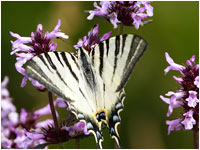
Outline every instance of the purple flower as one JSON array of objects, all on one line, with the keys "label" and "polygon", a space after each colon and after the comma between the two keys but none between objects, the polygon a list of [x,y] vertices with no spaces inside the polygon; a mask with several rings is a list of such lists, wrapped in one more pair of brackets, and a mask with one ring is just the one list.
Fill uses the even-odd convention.
[{"label": "purple flower", "polygon": [[12,98],[10,97],[9,92],[7,88],[7,85],[9,81],[9,78],[7,77],[6,76],[1,84],[1,125],[4,126],[8,127],[11,126],[15,125],[18,121],[18,113],[16,113],[16,108],[13,104],[12,102]]},{"label": "purple flower", "polygon": [[[61,142],[65,142],[71,139],[84,135],[88,135],[89,133],[87,130],[85,123],[83,122],[74,123],[74,115],[72,120],[71,117],[69,120],[69,117],[66,123],[66,121],[62,121],[57,130],[53,124],[53,120],[46,120],[42,122],[37,123],[35,126],[37,128],[33,128],[27,132],[26,133],[27,136],[30,140],[35,141],[45,141],[42,143],[57,144]],[[61,98],[57,98],[55,102],[54,100],[54,105],[57,105],[58,107],[68,109],[68,104],[62,99]],[[48,114],[49,111],[50,113],[49,107],[47,110],[47,106],[42,109],[38,110],[34,112],[35,118],[36,118],[40,117],[37,115],[43,115]],[[69,125],[69,124],[74,124],[70,126]],[[70,117],[71,115],[67,116]],[[59,139],[58,137],[59,135]]]},{"label": "purple flower", "polygon": [[171,58],[167,52],[165,54],[166,59],[170,66],[168,66],[164,71],[166,75],[170,70],[175,70],[180,72],[181,74],[182,72],[185,68],[184,66],[174,63],[173,59]]},{"label": "purple flower", "polygon": [[170,70],[180,71],[181,77],[172,76],[176,82],[181,85],[181,88],[175,92],[169,92],[165,95],[169,97],[169,98],[161,96],[160,97],[165,103],[169,104],[169,106],[167,116],[168,118],[172,113],[174,108],[181,107],[183,108],[183,113],[182,118],[180,118],[170,121],[165,122],[168,126],[168,133],[169,135],[171,131],[176,130],[176,131],[181,129],[190,130],[194,128],[199,129],[199,77],[199,65],[195,63],[195,56],[192,56],[191,59],[186,61],[186,65],[185,66],[181,65],[175,63],[168,53],[165,53],[165,55],[166,59],[170,66],[168,66],[164,71],[166,75]]},{"label": "purple flower", "polygon": [[69,106],[67,102],[68,101],[66,101],[61,98],[57,98],[56,101],[58,107],[60,108],[64,108],[68,111],[70,111],[70,108],[67,106]]},{"label": "purple flower", "polygon": [[98,6],[96,2],[94,2],[94,7],[96,8],[95,10],[91,10],[89,11],[90,15],[86,18],[89,20],[92,20],[94,16],[98,16],[99,17],[107,20],[111,23],[113,24],[114,28],[117,28],[118,23],[119,24],[123,24],[127,26],[135,26],[136,29],[138,29],[140,25],[144,25],[146,23],[150,22],[150,20],[146,21],[142,21],[148,17],[152,17],[153,15],[153,7],[149,4],[152,2],[148,1],[101,1],[100,3],[101,7]]},{"label": "purple flower", "polygon": [[[49,124],[47,127],[34,130],[30,131],[32,132],[27,132],[27,134],[28,138],[33,140],[34,141],[43,140],[48,143],[55,144],[57,144],[61,142],[65,142],[70,140],[71,139],[79,137],[81,135],[89,135],[89,132],[87,132],[87,129],[84,122],[80,122],[73,124],[75,125],[69,126],[65,123],[67,122],[62,122],[59,127],[59,128],[58,132],[55,127],[53,125]],[[59,138],[58,136],[59,133]]]},{"label": "purple flower", "polygon": [[6,75],[6,77],[4,77],[4,79],[1,84],[1,94],[2,98],[9,97],[9,91],[7,89],[7,85],[9,81],[9,79]]},{"label": "purple flower", "polygon": [[[31,129],[35,129],[36,128],[41,127],[41,125],[46,126],[44,125],[48,125],[48,124],[53,122],[53,120],[49,120],[49,119],[45,121],[39,122],[36,121],[41,117],[46,115],[51,114],[51,112],[49,104],[44,107],[39,109],[32,112],[28,112],[24,109],[22,108],[20,113],[19,120],[21,125],[28,131]],[[54,106],[56,105],[56,101],[54,101]],[[57,115],[58,117],[58,114],[56,111]]]},{"label": "purple flower", "polygon": [[68,127],[64,127],[65,130],[69,132],[69,135],[73,137],[77,135],[77,133],[82,132],[86,135],[89,135],[89,131],[88,133],[87,128],[84,122],[80,122],[76,123],[72,126]]},{"label": "purple flower", "polygon": [[56,100],[58,107],[63,108],[67,108],[68,106],[67,101],[65,101],[61,98],[57,98]]},{"label": "purple flower", "polygon": [[167,96],[171,96],[170,100],[169,98],[166,98],[162,96],[159,97],[166,103],[170,105],[169,106],[167,116],[168,117],[172,114],[173,110],[173,108],[175,108],[179,107],[183,105],[183,102],[181,101],[177,101],[177,99],[179,99],[183,97],[185,95],[183,93],[179,92],[180,93],[169,92],[165,95]]},{"label": "purple flower", "polygon": [[193,116],[193,112],[194,114],[193,110],[190,110],[182,115],[185,117],[183,121],[181,122],[185,127],[186,130],[190,130],[194,127],[192,126],[196,124],[195,118],[194,120]]},{"label": "purple flower", "polygon": [[[38,121],[42,116],[47,115],[51,113],[50,109],[48,105],[42,108],[32,112],[28,112],[24,109],[22,108],[20,113],[16,113],[16,108],[13,104],[11,100],[7,86],[9,79],[8,77],[5,77],[4,80],[1,85],[2,90],[1,95],[1,141],[2,147],[7,148],[31,148],[37,145],[46,142],[42,139],[38,140],[34,140],[29,138],[27,138],[27,134],[32,131],[30,130],[37,129],[43,127],[43,128],[47,126],[48,124],[52,124],[53,120],[52,119],[48,119],[44,121]],[[54,105],[58,104],[55,100]]]},{"label": "purple flower", "polygon": [[196,106],[199,101],[199,99],[197,97],[197,92],[195,91],[189,91],[189,97],[185,100],[188,101],[188,106],[191,107],[195,108]]},{"label": "purple flower", "polygon": [[75,44],[74,47],[76,49],[80,49],[78,48],[82,47],[87,50],[89,51],[97,45],[95,44],[97,44],[109,38],[112,32],[109,32],[103,35],[102,37],[98,35],[98,33],[99,25],[97,25],[99,24],[95,25],[95,27],[88,32],[88,40],[86,35],[85,37],[84,35],[83,40],[79,40],[79,41],[76,46]]},{"label": "purple flower", "polygon": [[26,84],[27,79],[28,79],[33,82],[32,83],[32,84],[42,90],[44,89],[44,86],[42,85],[38,82],[29,77],[25,74],[25,70],[23,67],[24,64],[29,60],[35,56],[46,52],[55,51],[57,46],[57,44],[52,41],[51,43],[51,39],[58,37],[68,39],[68,36],[61,32],[60,31],[59,27],[61,26],[61,20],[58,20],[58,22],[56,26],[53,31],[49,33],[49,32],[44,33],[43,31],[43,27],[40,23],[37,27],[37,28],[36,32],[33,32],[31,33],[31,37],[22,37],[18,34],[11,32],[10,31],[11,36],[15,37],[16,39],[16,41],[11,41],[13,50],[11,53],[12,56],[14,54],[18,57],[16,58],[17,62],[15,64],[16,70],[23,75],[24,75],[24,77],[21,84],[21,87],[24,87]]},{"label": "purple flower", "polygon": [[195,79],[194,83],[199,89],[199,77],[198,75]]},{"label": "purple flower", "polygon": [[167,119],[166,123],[168,126],[168,136],[171,132],[172,131],[174,130],[177,131],[183,128],[181,124],[181,119],[174,119],[176,120],[168,121]]}]

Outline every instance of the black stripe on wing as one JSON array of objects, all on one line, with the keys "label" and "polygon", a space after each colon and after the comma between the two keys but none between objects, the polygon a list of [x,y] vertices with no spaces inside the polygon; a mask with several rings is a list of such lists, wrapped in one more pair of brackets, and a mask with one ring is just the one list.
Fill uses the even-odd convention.
[{"label": "black stripe on wing", "polygon": [[70,55],[72,59],[76,65],[77,68],[80,69],[80,67],[76,60],[76,58],[73,54],[69,53],[67,54],[71,54]]},{"label": "black stripe on wing", "polygon": [[106,42],[106,54],[108,57],[109,49],[109,39],[108,39],[104,42]]},{"label": "black stripe on wing", "polygon": [[[100,76],[102,76],[103,67],[103,63],[104,49],[104,43],[100,43],[99,46],[100,59],[99,57],[100,61],[99,70]],[[94,51],[94,50],[93,49],[93,51]]]},{"label": "black stripe on wing", "polygon": [[113,82],[113,78],[114,78],[117,65],[118,56],[120,49],[120,36],[116,36],[115,41],[115,53],[114,66],[113,74],[112,78],[112,82]]},{"label": "black stripe on wing", "polygon": [[54,51],[54,53],[56,56],[56,57],[62,66],[64,67],[64,66],[57,51]]},{"label": "black stripe on wing", "polygon": [[54,64],[51,59],[51,57],[47,54],[49,53],[44,53],[45,56],[47,60],[51,67],[55,70],[57,70],[56,66]]},{"label": "black stripe on wing", "polygon": [[38,55],[38,56],[40,59],[48,69],[52,74],[52,72],[51,70],[44,59],[42,55]]},{"label": "black stripe on wing", "polygon": [[92,50],[90,54],[91,60],[96,72],[99,73],[100,77],[103,79],[104,83],[114,91],[117,92],[121,90],[125,85],[131,74],[136,63],[139,59],[145,50],[147,46],[147,43],[140,37],[136,35],[129,35],[123,34],[125,35],[121,35],[114,37],[113,37],[102,42],[93,49]]},{"label": "black stripe on wing", "polygon": [[131,58],[133,57],[137,47],[139,43],[141,38],[140,37],[135,35],[135,36],[132,37],[132,39],[129,52],[128,57],[126,61],[126,64],[129,64]]},{"label": "black stripe on wing", "polygon": [[[52,67],[52,69],[54,69],[56,71],[56,74],[57,74],[61,81],[63,82],[71,91],[74,91],[68,86],[68,84],[65,82],[65,80],[62,78],[61,74],[59,72],[57,69],[51,58],[48,53],[44,53],[44,55],[46,58],[51,67]],[[43,60],[45,64],[46,64],[45,60]],[[67,61],[67,59],[63,61]],[[41,56],[43,56],[41,55]],[[69,66],[68,66],[69,67]],[[69,68],[70,69],[70,68]],[[71,70],[70,70],[71,71]],[[73,75],[73,74],[72,75]]]},{"label": "black stripe on wing", "polygon": [[[132,40],[129,52],[128,57],[126,61],[126,66],[124,70],[123,76],[122,77],[121,82],[117,88],[116,91],[118,91],[122,89],[125,85],[130,76],[133,71],[134,67],[146,49],[147,47],[147,42],[140,37],[136,35],[134,35],[132,39]],[[121,38],[127,38],[125,37],[121,36],[123,37]]]},{"label": "black stripe on wing", "polygon": [[127,36],[125,33],[123,36],[122,34],[122,48],[121,57],[124,51],[125,44]]},{"label": "black stripe on wing", "polygon": [[[57,96],[67,100],[67,101],[72,102],[73,100],[68,97],[66,97],[52,81],[43,71],[37,64],[34,60],[30,60],[23,66],[25,66],[26,74],[33,79],[37,81],[43,85],[51,92],[55,93]],[[43,58],[41,55],[38,55],[39,58]],[[44,64],[48,64],[44,61],[44,62],[42,61]],[[45,65],[48,69],[50,67],[47,67],[48,65],[47,66]],[[45,59],[41,59],[43,60]]]},{"label": "black stripe on wing", "polygon": [[84,50],[81,48],[80,47],[78,56],[80,65],[83,75],[84,76],[87,83],[90,88],[94,93],[96,89],[96,82],[97,82],[91,65],[91,61],[89,56],[86,50]]},{"label": "black stripe on wing", "polygon": [[72,75],[76,80],[78,83],[79,81],[79,79],[78,78],[72,69],[72,68],[65,54],[65,52],[61,52],[62,59],[63,59],[66,65],[70,71]]},{"label": "black stripe on wing", "polygon": [[[95,54],[95,50],[93,48],[92,50],[92,56],[96,55]],[[92,57],[92,63],[94,66],[94,57]]]}]

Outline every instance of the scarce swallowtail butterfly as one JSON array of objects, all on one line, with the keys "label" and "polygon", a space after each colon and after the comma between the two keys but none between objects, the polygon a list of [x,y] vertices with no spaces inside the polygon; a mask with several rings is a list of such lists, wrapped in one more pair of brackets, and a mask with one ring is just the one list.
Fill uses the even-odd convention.
[{"label": "scarce swallowtail butterfly", "polygon": [[120,118],[119,114],[122,110],[124,106],[123,103],[125,96],[124,87],[132,72],[135,65],[144,52],[147,46],[147,42],[138,35],[121,35],[107,39],[100,43],[89,52],[82,48],[78,49],[78,54],[76,57],[74,54],[66,52],[53,52],[43,53],[35,57],[26,63],[25,67],[27,75],[41,83],[51,92],[67,101],[71,110],[79,121],[85,121],[88,131],[94,135],[97,144],[99,148],[102,148],[102,144],[103,138],[101,130],[103,122],[108,126],[111,137],[115,139],[119,147],[121,147],[121,145],[117,127],[120,123]]}]

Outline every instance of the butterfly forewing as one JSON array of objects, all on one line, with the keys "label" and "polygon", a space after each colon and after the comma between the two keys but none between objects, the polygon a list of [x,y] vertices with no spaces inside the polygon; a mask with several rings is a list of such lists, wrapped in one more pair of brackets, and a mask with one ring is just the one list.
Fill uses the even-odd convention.
[{"label": "butterfly forewing", "polygon": [[30,61],[26,64],[26,71],[27,75],[38,81],[42,84],[50,91],[54,93],[58,96],[69,102],[70,102],[70,106],[74,109],[74,107],[80,111],[81,112],[82,112],[81,108],[84,108],[89,111],[84,111],[85,115],[87,114],[91,114],[94,109],[95,109],[92,103],[88,104],[87,99],[87,94],[86,90],[87,90],[84,85],[79,65],[77,61],[77,58],[75,57],[71,54],[64,52],[50,52],[48,53],[44,53],[39,55],[35,57]]},{"label": "butterfly forewing", "polygon": [[104,82],[107,86],[111,88],[112,91],[117,92],[115,91],[120,91],[125,85],[132,72],[135,65],[145,50],[147,46],[147,43],[140,37],[136,35],[121,35],[109,39],[101,43],[97,46],[94,49],[90,54],[95,69],[102,78]]}]

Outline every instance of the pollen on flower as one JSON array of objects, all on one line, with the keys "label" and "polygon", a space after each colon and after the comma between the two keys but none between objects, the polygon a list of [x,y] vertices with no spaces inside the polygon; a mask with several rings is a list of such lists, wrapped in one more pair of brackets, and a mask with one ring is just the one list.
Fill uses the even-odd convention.
[{"label": "pollen on flower", "polygon": [[191,59],[190,59],[186,61],[186,65],[180,65],[174,62],[172,58],[170,57],[168,53],[165,53],[165,55],[166,59],[169,64],[169,65],[164,71],[166,75],[170,70],[180,71],[181,77],[179,77],[173,76],[173,77],[181,87],[180,89],[175,92],[169,92],[166,94],[164,94],[168,97],[160,96],[160,97],[165,103],[169,104],[169,108],[168,110],[167,117],[169,117],[172,113],[174,108],[181,107],[183,108],[183,112],[182,117],[171,121],[167,121],[166,123],[168,126],[168,134],[170,134],[170,132],[174,130],[176,131],[181,129],[190,130],[194,128],[199,129],[199,65],[195,63],[195,56],[192,56]]}]

